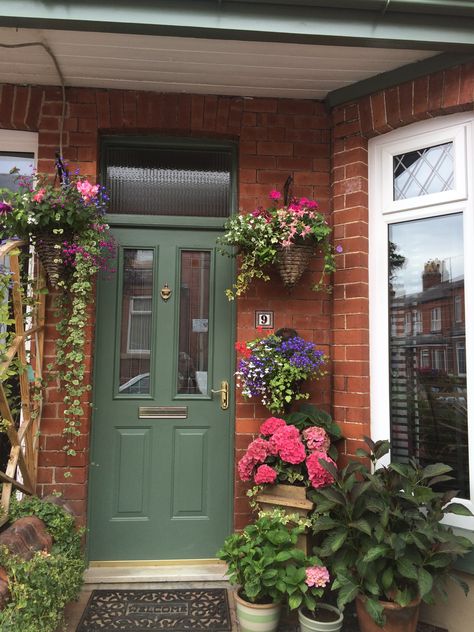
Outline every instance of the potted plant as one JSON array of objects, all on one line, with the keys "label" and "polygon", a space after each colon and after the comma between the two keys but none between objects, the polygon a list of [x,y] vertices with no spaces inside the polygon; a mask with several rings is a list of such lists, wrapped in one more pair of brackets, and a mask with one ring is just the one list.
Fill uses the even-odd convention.
[{"label": "potted plant", "polygon": [[[318,210],[317,202],[304,198],[294,199],[288,204],[281,204],[281,192],[273,190],[269,195],[272,204],[266,209],[260,207],[248,214],[239,214],[231,216],[225,223],[226,233],[218,240],[222,245],[236,247],[235,255],[241,255],[240,269],[235,283],[231,289],[226,290],[229,301],[245,293],[249,285],[254,279],[259,278],[265,281],[269,281],[268,267],[277,266],[284,283],[287,287],[292,287],[298,282],[315,250],[319,249],[323,255],[324,263],[320,280],[312,289],[317,290],[323,286],[324,275],[335,270],[335,252],[343,251],[339,245],[334,251],[330,242],[331,229],[322,214]],[[223,254],[229,254],[228,250],[223,250]]]},{"label": "potted plant", "polygon": [[236,596],[236,610],[241,632],[251,632],[255,630],[270,632],[277,630],[281,606],[282,602],[287,602],[290,609],[295,609],[303,605],[312,611],[316,606],[316,599],[320,597],[329,579],[327,570],[316,557],[309,557],[296,547],[298,537],[305,528],[305,523],[296,516],[290,516],[278,511],[260,513],[255,523],[247,526],[243,531],[230,535],[217,555],[228,564],[228,576],[230,583],[239,587]]},{"label": "potted plant", "polygon": [[301,384],[308,379],[318,379],[326,374],[325,366],[327,359],[323,351],[319,350],[314,343],[304,340],[292,329],[283,328],[274,333],[246,342],[237,342],[235,348],[242,356],[238,363],[237,378],[237,387],[242,389],[243,396],[249,399],[255,397],[272,413],[288,412],[288,408],[294,401],[309,398],[309,393],[301,391]]},{"label": "potted plant", "polygon": [[[342,608],[355,598],[361,632],[386,631],[415,632],[420,602],[433,603],[433,594],[438,589],[443,595],[443,585],[447,578],[453,578],[466,592],[467,586],[450,571],[457,557],[468,552],[472,546],[469,540],[453,533],[452,529],[440,522],[447,513],[471,515],[465,505],[451,502],[457,492],[437,489],[452,478],[448,475],[452,468],[440,463],[422,467],[412,458],[405,463],[392,463],[372,470],[364,463],[353,461],[339,472],[331,463],[321,461],[321,465],[333,476],[335,482],[330,486],[316,490],[310,494],[316,506],[313,519],[313,529],[318,539],[318,553],[327,563],[335,579],[332,588],[338,590],[338,606]],[[366,438],[369,450],[359,450],[358,454],[375,468],[379,459],[389,452],[389,441],[373,442]]]},{"label": "potted plant", "polygon": [[[313,508],[313,503],[305,497],[308,486],[318,487],[330,484],[333,480],[331,476],[320,464],[320,459],[326,459],[333,464],[338,452],[331,441],[340,438],[339,428],[333,423],[329,416],[308,405],[306,414],[302,412],[297,414],[302,426],[301,430],[295,425],[286,423],[284,419],[271,417],[262,423],[258,437],[251,442],[237,465],[241,481],[250,481],[255,485],[247,492],[251,499],[251,506],[264,510],[279,508],[290,513],[296,513],[302,518],[306,517]],[[298,539],[298,546],[306,553],[309,549],[308,539],[303,532]],[[316,422],[318,413],[322,414],[319,420],[326,422],[326,428],[316,423],[306,425],[310,414]]]}]

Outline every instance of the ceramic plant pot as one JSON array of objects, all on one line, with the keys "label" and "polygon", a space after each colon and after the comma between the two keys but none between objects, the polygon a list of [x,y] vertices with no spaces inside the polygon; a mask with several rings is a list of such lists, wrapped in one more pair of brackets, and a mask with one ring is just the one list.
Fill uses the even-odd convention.
[{"label": "ceramic plant pot", "polygon": [[384,607],[384,614],[386,618],[386,624],[382,627],[378,626],[368,613],[365,607],[365,597],[359,594],[356,598],[356,609],[361,632],[395,632],[416,632],[418,620],[420,604],[420,599],[412,602],[404,608],[395,603],[382,601],[381,602]]},{"label": "ceramic plant pot", "polygon": [[240,632],[276,632],[278,628],[281,607],[281,603],[259,604],[254,604],[246,601],[237,593],[235,594],[236,608],[236,613],[240,628]]},{"label": "ceramic plant pot", "polygon": [[340,632],[343,624],[343,614],[339,609],[331,605],[323,603],[319,603],[314,613],[311,613],[303,607],[298,610],[298,616],[300,627],[300,632]]}]

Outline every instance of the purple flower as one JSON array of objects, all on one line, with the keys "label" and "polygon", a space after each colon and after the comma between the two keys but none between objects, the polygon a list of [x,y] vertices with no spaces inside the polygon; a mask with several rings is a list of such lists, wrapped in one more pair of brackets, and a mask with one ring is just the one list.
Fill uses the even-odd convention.
[{"label": "purple flower", "polygon": [[8,203],[4,201],[1,201],[0,204],[0,214],[1,216],[5,216],[12,211],[12,206]]},{"label": "purple flower", "polygon": [[343,247],[341,245],[337,245],[335,249],[335,250],[337,253],[341,253],[343,251]]}]

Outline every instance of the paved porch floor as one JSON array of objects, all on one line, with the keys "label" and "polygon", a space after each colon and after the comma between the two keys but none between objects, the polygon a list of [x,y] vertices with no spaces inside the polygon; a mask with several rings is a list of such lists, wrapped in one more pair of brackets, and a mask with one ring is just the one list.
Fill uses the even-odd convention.
[{"label": "paved porch floor", "polygon": [[[192,565],[188,567],[180,565],[150,567],[101,567],[91,568],[86,571],[85,584],[78,601],[68,605],[65,614],[65,626],[59,628],[58,632],[75,632],[92,591],[96,589],[139,589],[205,588],[213,588],[224,587],[228,588],[232,625],[232,632],[238,632],[239,628],[236,622],[235,613],[234,589],[224,579],[225,567],[221,564],[209,564],[201,566]],[[295,612],[289,614],[284,611],[278,632],[298,632],[297,616]],[[347,608],[342,632],[360,632],[352,608]],[[444,632],[446,631],[427,624],[420,624],[417,632]]]}]

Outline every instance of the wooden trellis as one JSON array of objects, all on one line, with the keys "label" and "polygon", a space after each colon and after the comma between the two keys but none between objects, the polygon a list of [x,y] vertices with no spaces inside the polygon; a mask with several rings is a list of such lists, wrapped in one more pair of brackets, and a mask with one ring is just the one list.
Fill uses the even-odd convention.
[{"label": "wooden trellis", "polygon": [[[45,290],[46,284],[44,275],[39,264],[35,265],[33,292],[36,307],[27,315],[23,302],[20,281],[19,250],[24,242],[10,241],[0,246],[0,261],[8,260],[12,283],[11,291],[14,325],[14,334],[10,345],[0,363],[0,414],[3,419],[3,425],[11,445],[10,454],[5,473],[0,470],[0,481],[2,485],[0,527],[7,521],[12,488],[18,489],[27,494],[34,494],[36,486],[40,423],[42,408],[42,398],[41,393],[44,338]],[[16,356],[19,361],[19,365],[24,369],[19,372],[19,381],[21,404],[19,427],[16,427],[4,388],[4,383],[8,370]],[[32,368],[32,373],[26,369],[28,365]]]}]

